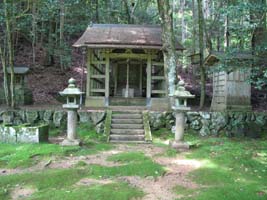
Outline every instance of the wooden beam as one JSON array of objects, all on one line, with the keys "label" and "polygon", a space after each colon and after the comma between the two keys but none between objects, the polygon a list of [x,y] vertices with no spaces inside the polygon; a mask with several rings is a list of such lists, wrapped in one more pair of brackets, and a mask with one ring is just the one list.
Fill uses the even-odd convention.
[{"label": "wooden beam", "polygon": [[152,80],[165,80],[165,76],[152,76]]},{"label": "wooden beam", "polygon": [[98,68],[95,64],[92,63],[92,67],[101,74],[105,74],[105,72],[104,72]]},{"label": "wooden beam", "polygon": [[105,89],[91,89],[91,92],[98,93],[105,93]]},{"label": "wooden beam", "polygon": [[117,89],[118,81],[118,64],[114,64],[114,97],[117,93]]},{"label": "wooden beam", "polygon": [[142,77],[143,79],[143,69],[142,65],[143,67],[142,62],[141,60],[140,65],[140,70],[139,83],[139,87],[141,97],[142,95],[142,88],[143,86],[142,85],[143,81]]},{"label": "wooden beam", "polygon": [[151,54],[148,54],[147,61],[147,81],[146,94],[147,102],[147,106],[150,106],[151,96],[151,81],[152,65],[151,66],[152,59]]},{"label": "wooden beam", "polygon": [[104,79],[105,79],[106,76],[104,75],[97,74],[95,75],[91,75],[91,78]]},{"label": "wooden beam", "polygon": [[164,90],[152,90],[152,93],[155,94],[166,94],[166,91]]},{"label": "wooden beam", "polygon": [[87,59],[86,63],[87,69],[87,77],[86,92],[86,97],[89,97],[91,92],[90,90],[91,90],[91,67],[92,55],[92,51],[93,50],[89,49],[87,51]]},{"label": "wooden beam", "polygon": [[105,68],[105,105],[108,106],[109,104],[109,81],[110,77],[109,73],[110,65],[110,54],[111,53],[107,52],[105,54],[105,63],[106,61]]},{"label": "wooden beam", "polygon": [[[148,58],[148,54],[142,54],[126,53],[111,53],[109,54],[111,59],[136,59],[141,60],[139,59],[147,60]],[[156,57],[156,55],[150,55],[151,58],[155,59]]]},{"label": "wooden beam", "polygon": [[152,62],[152,65],[155,66],[164,66],[164,63],[162,62]]}]

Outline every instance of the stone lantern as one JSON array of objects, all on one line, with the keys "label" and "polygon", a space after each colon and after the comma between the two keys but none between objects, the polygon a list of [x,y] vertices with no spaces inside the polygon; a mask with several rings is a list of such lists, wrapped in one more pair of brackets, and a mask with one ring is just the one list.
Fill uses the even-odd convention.
[{"label": "stone lantern", "polygon": [[78,145],[80,144],[80,140],[76,138],[77,115],[77,110],[80,106],[79,104],[82,92],[81,92],[79,88],[77,88],[75,84],[76,82],[76,80],[72,78],[70,78],[68,82],[68,87],[61,92],[60,93],[61,96],[65,96],[66,98],[66,104],[63,105],[63,108],[67,109],[67,119],[68,117],[67,124],[67,137],[61,144],[61,145],[66,146],[71,146]]},{"label": "stone lantern", "polygon": [[175,139],[171,144],[172,147],[178,149],[188,149],[189,147],[189,145],[187,143],[183,142],[184,135],[185,117],[185,112],[190,110],[190,107],[187,106],[187,99],[190,98],[194,98],[195,96],[196,95],[192,95],[189,91],[186,91],[184,85],[185,85],[184,81],[180,80],[174,93],[174,104],[172,107],[175,113],[176,122],[175,129]]}]

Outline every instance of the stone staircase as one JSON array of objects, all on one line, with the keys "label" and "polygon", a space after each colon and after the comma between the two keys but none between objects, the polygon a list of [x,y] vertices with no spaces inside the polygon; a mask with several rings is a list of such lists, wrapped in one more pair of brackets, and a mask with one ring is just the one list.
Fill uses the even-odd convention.
[{"label": "stone staircase", "polygon": [[109,141],[113,143],[145,143],[146,141],[145,136],[145,132],[143,120],[143,115],[141,111],[116,111],[112,113],[111,122],[111,126],[109,138]]}]

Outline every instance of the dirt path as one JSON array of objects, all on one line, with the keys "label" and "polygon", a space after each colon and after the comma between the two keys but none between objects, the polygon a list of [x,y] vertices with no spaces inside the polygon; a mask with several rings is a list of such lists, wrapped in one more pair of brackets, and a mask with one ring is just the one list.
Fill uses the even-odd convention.
[{"label": "dirt path", "polygon": [[201,162],[194,160],[185,159],[184,153],[179,154],[175,157],[166,157],[162,155],[166,150],[165,148],[152,145],[133,145],[117,144],[113,150],[101,152],[95,155],[66,157],[61,158],[55,157],[51,157],[50,160],[41,162],[36,165],[26,169],[0,169],[0,175],[20,174],[23,173],[40,171],[47,168],[54,169],[73,168],[77,163],[81,161],[87,164],[96,164],[104,166],[118,166],[122,164],[116,162],[106,161],[108,156],[125,152],[142,152],[156,162],[161,165],[166,169],[166,173],[162,176],[156,178],[150,177],[143,178],[136,176],[132,176],[120,177],[115,179],[99,180],[90,179],[88,178],[80,180],[76,185],[106,184],[116,181],[120,182],[122,181],[126,182],[135,187],[139,188],[144,191],[146,195],[144,196],[143,200],[171,200],[179,197],[173,192],[173,188],[178,185],[192,189],[200,187],[197,184],[186,178],[186,175],[190,172],[202,166]]}]

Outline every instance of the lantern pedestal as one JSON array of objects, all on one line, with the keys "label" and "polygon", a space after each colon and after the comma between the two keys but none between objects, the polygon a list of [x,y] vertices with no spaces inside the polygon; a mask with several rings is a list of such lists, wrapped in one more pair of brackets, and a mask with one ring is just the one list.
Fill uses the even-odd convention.
[{"label": "lantern pedestal", "polygon": [[190,109],[189,107],[185,107],[175,108],[173,106],[173,110],[175,111],[176,124],[175,125],[175,140],[170,142],[170,146],[173,148],[178,149],[189,149],[190,145],[183,141],[184,139],[184,135],[185,117],[185,111]]},{"label": "lantern pedestal", "polygon": [[196,97],[189,92],[185,90],[184,83],[182,80],[180,80],[175,91],[173,96],[174,100],[174,103],[172,108],[175,113],[176,122],[175,129],[175,140],[170,142],[170,146],[175,149],[189,149],[190,145],[183,141],[184,137],[185,117],[185,112],[190,110],[190,107],[187,106],[187,100],[188,98],[192,98]]},{"label": "lantern pedestal", "polygon": [[71,109],[73,110],[68,110],[67,131],[67,138],[63,140],[64,141],[60,144],[63,146],[76,146],[80,145],[81,141],[78,139],[76,139],[76,135],[77,119],[77,110],[75,109]]},{"label": "lantern pedestal", "polygon": [[65,96],[67,99],[67,103],[63,105],[63,108],[67,109],[68,116],[67,125],[67,138],[60,144],[63,146],[77,146],[81,144],[80,140],[76,138],[77,116],[77,111],[79,107],[80,107],[78,103],[80,102],[79,99],[83,93],[84,92],[81,92],[79,88],[76,87],[75,83],[76,83],[75,79],[71,78],[69,81],[69,85],[68,86],[64,91],[60,92],[60,95]]}]

